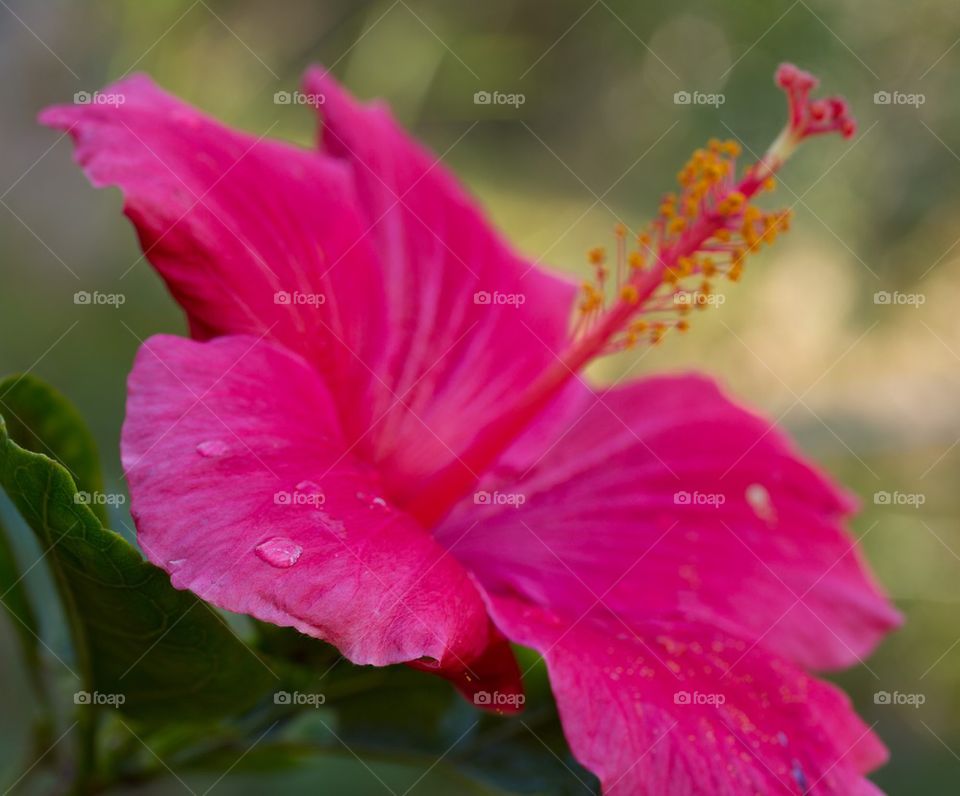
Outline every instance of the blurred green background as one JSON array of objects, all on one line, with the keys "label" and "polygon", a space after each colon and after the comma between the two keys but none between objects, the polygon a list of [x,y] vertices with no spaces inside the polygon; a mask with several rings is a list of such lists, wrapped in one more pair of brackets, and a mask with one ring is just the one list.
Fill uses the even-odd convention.
[{"label": "blurred green background", "polygon": [[[480,199],[505,234],[529,257],[567,271],[583,272],[585,250],[612,243],[617,219],[635,228],[650,216],[688,154],[710,136],[734,137],[761,152],[783,123],[783,99],[770,80],[777,62],[788,59],[820,75],[827,91],[845,94],[861,124],[854,142],[833,138],[804,148],[785,171],[775,198],[796,212],[793,232],[754,262],[720,309],[697,315],[691,332],[652,351],[608,360],[595,370],[598,378],[696,367],[718,376],[738,397],[786,425],[802,446],[862,499],[863,511],[852,523],[874,568],[909,621],[864,665],[836,677],[892,751],[892,760],[874,779],[889,794],[955,794],[960,782],[960,489],[960,330],[956,307],[960,289],[960,104],[960,6],[948,0],[747,1],[742,2],[590,0],[443,2],[436,0],[285,2],[4,0],[0,5],[0,141],[0,235],[3,245],[0,291],[0,373],[31,369],[69,395],[94,427],[112,488],[122,490],[117,450],[127,371],[141,339],[158,332],[185,333],[183,318],[141,255],[116,191],[94,193],[72,163],[69,143],[34,123],[39,108],[98,88],[130,71],[147,71],[163,86],[235,126],[309,144],[316,124],[308,108],[274,104],[274,91],[295,89],[306,64],[325,63],[359,97],[386,97],[403,123],[437,152]],[[268,784],[294,792],[381,794],[384,780],[398,793],[473,792],[442,766],[365,765],[346,755],[285,776],[227,777],[216,785],[217,793],[259,793]],[[0,714],[0,782],[16,779],[30,709],[15,655],[3,657],[4,709]],[[72,294],[81,289],[125,294],[122,308],[76,306]],[[475,105],[478,90],[524,94],[520,107]],[[719,107],[675,104],[677,91],[723,93]],[[925,695],[922,707],[874,704],[878,691]],[[904,505],[878,503],[877,492],[923,496]],[[919,95],[913,104],[883,103],[879,92]],[[63,648],[62,632],[50,618],[50,647]],[[172,777],[149,792],[177,792],[182,786]],[[0,628],[4,650],[16,643],[6,620]],[[43,589],[42,566],[27,577]],[[200,793],[217,778],[189,783]]]}]

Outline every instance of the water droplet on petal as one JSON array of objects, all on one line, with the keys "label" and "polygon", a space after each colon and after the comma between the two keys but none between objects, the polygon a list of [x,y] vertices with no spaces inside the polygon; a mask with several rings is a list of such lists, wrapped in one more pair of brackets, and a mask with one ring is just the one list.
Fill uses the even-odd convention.
[{"label": "water droplet on petal", "polygon": [[357,492],[356,495],[357,499],[366,506],[371,509],[381,509],[388,510],[389,507],[385,499],[379,496],[362,492]]},{"label": "water droplet on petal", "polygon": [[288,568],[296,564],[302,553],[302,547],[294,541],[284,537],[275,537],[262,543],[255,548],[256,554],[264,561],[272,566],[279,568]]},{"label": "water droplet on petal", "polygon": [[320,485],[313,481],[309,480],[305,480],[298,483],[296,487],[295,503],[302,505],[322,506],[326,500],[325,494]]},{"label": "water droplet on petal", "polygon": [[762,484],[757,483],[753,483],[746,488],[745,495],[745,499],[757,516],[769,524],[775,523],[777,518],[777,514],[768,491]]},{"label": "water droplet on petal", "polygon": [[168,560],[167,565],[170,569],[175,570],[181,567],[185,563],[186,559],[181,558],[181,559]]},{"label": "water droplet on petal", "polygon": [[208,440],[199,443],[196,447],[196,452],[200,455],[207,458],[213,458],[222,456],[227,453],[228,447],[226,443],[221,440]]}]

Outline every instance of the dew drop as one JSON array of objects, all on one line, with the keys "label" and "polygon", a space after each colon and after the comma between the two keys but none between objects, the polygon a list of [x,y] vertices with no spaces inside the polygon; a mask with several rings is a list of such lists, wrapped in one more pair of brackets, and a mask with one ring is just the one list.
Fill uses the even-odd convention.
[{"label": "dew drop", "polygon": [[390,509],[385,499],[377,495],[361,492],[357,492],[356,495],[357,499],[366,506],[371,509]]},{"label": "dew drop", "polygon": [[186,559],[180,558],[182,559],[175,559],[167,561],[167,565],[170,569],[174,570],[178,569],[185,563]]},{"label": "dew drop", "polygon": [[296,564],[302,553],[302,547],[290,539],[283,537],[275,537],[262,543],[255,548],[256,554],[264,561],[272,566],[279,568],[288,568]]},{"label": "dew drop", "polygon": [[296,492],[294,502],[300,505],[322,506],[326,502],[326,497],[324,492],[320,485],[313,481],[309,480],[305,480],[298,483],[295,488]]},{"label": "dew drop", "polygon": [[196,452],[200,455],[206,458],[213,458],[223,456],[228,450],[227,444],[221,440],[208,440],[199,443],[196,447]]},{"label": "dew drop", "polygon": [[757,516],[769,524],[775,523],[777,518],[777,514],[768,491],[762,484],[757,483],[753,483],[746,488],[745,495],[745,499]]}]

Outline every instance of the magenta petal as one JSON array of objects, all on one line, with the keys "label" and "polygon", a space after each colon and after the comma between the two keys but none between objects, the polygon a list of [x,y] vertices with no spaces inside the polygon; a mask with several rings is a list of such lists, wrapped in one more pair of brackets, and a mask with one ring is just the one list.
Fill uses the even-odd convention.
[{"label": "magenta petal", "polygon": [[408,516],[381,500],[376,476],[347,451],[328,390],[316,372],[300,357],[255,337],[227,336],[204,344],[162,335],[150,339],[140,350],[131,377],[121,449],[141,545],[149,559],[170,573],[173,584],[223,608],[296,629],[334,644],[353,662],[380,665],[429,657],[439,669],[463,670],[495,641],[483,602],[465,570]]},{"label": "magenta petal", "polygon": [[[468,667],[450,662],[443,671],[428,663],[413,663],[413,667],[436,674],[450,681],[464,697],[478,708],[495,714],[512,714],[521,712],[524,704],[524,689],[519,665],[509,642],[491,622],[491,639],[483,653],[470,661]],[[494,692],[497,696],[495,700],[489,698]]]},{"label": "magenta petal", "polygon": [[853,712],[848,699],[837,688],[809,676],[789,662],[743,640],[700,623],[677,621],[646,622],[629,629],[601,610],[575,620],[563,619],[516,599],[496,597],[490,600],[495,621],[515,641],[535,648],[544,655],[567,737],[574,755],[602,780],[604,796],[756,796],[877,796],[880,792],[861,776],[886,761],[886,749]]},{"label": "magenta petal", "polygon": [[75,143],[75,157],[95,187],[118,186],[124,195],[124,212],[135,225],[145,256],[158,270],[187,314],[194,337],[204,339],[222,334],[263,334],[300,354],[317,367],[344,404],[355,403],[357,394],[365,391],[371,378],[362,361],[372,358],[382,343],[383,296],[376,257],[363,234],[348,170],[333,160],[285,143],[234,131],[158,88],[148,77],[132,76],[104,89],[102,93],[124,97],[123,103],[48,107],[40,116],[42,123],[69,132]]},{"label": "magenta petal", "polygon": [[367,411],[371,420],[380,418],[387,439],[365,441],[366,448],[390,479],[393,492],[402,495],[466,444],[532,376],[553,363],[567,336],[576,289],[572,281],[556,277],[515,254],[493,229],[476,204],[435,155],[426,151],[399,127],[384,104],[360,105],[318,67],[305,76],[306,91],[323,95],[321,148],[349,168],[372,240],[381,262],[388,303],[387,327],[404,333],[391,333],[374,368],[382,380],[404,399],[401,404],[382,394]]},{"label": "magenta petal", "polygon": [[728,629],[804,665],[823,668],[850,665],[866,655],[900,619],[866,570],[853,538],[843,528],[842,517],[851,502],[798,456],[779,430],[728,401],[708,379],[688,376],[651,379],[601,394],[574,389],[500,462],[500,470],[480,486],[491,497],[485,505],[463,504],[436,533],[488,590],[517,593],[550,609],[580,615],[602,597],[603,603],[628,623],[678,615]]}]

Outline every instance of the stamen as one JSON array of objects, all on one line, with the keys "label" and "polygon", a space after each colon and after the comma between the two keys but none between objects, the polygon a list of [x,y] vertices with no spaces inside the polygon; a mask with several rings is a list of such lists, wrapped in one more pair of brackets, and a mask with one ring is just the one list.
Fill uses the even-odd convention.
[{"label": "stamen", "polygon": [[504,408],[503,412],[475,435],[468,448],[413,493],[394,497],[429,528],[475,485],[477,475],[485,472],[574,375],[594,358],[641,344],[659,344],[670,329],[687,331],[691,309],[705,309],[720,277],[736,283],[742,276],[748,256],[790,228],[790,211],[766,212],[752,203],[757,195],[774,189],[776,174],[803,139],[834,131],[849,139],[857,129],[844,99],[809,99],[817,78],[787,63],[776,72],[776,83],[785,91],[788,102],[788,123],[763,157],[746,169],[737,181],[737,162],[742,150],[735,141],[710,140],[705,148],[696,150],[677,176],[680,192],[662,197],[657,217],[635,239],[635,246],[628,246],[626,227],[616,227],[616,259],[612,286],[608,284],[607,256],[604,248],[591,249],[587,256],[594,278],[584,283],[568,347]]},{"label": "stamen", "polygon": [[[750,202],[758,195],[775,189],[775,174],[804,138],[834,131],[849,139],[856,129],[845,100],[834,97],[811,101],[810,94],[819,82],[812,75],[786,63],[777,70],[776,83],[785,91],[788,102],[788,123],[764,157],[747,169],[738,183],[736,176],[741,147],[736,141],[711,139],[705,148],[698,149],[677,175],[680,191],[663,196],[656,219],[637,237],[638,249],[626,252],[624,227],[618,223],[615,232],[617,241],[614,296],[619,298],[606,314],[624,314],[623,304],[636,309],[625,313],[623,321],[633,314],[686,313],[690,307],[706,308],[710,289],[708,282],[698,288],[689,286],[698,279],[724,277],[735,283],[742,278],[746,259],[764,244],[772,244],[780,233],[789,230],[790,211],[766,212]],[[606,325],[602,321],[607,303],[606,270],[602,270],[594,282],[585,284],[580,317],[573,328],[573,343],[584,342]],[[596,349],[603,354],[634,347],[640,339],[635,329],[624,323]],[[646,340],[651,343],[660,342],[665,332],[661,327],[650,327]],[[590,252],[592,262],[602,248]]]},{"label": "stamen", "polygon": [[[698,149],[678,174],[679,194],[668,194],[662,199],[658,216],[637,239],[638,248],[627,253],[625,228],[617,224],[614,296],[643,315],[684,315],[691,307],[706,308],[711,289],[709,280],[724,276],[736,282],[742,274],[746,255],[757,250],[762,242],[771,243],[786,224],[786,213],[766,213],[750,203],[743,186],[734,180],[740,147],[736,142],[712,140],[705,149]],[[606,303],[606,270],[597,270],[595,281],[584,283],[579,316],[573,332],[574,343],[589,338],[600,325]],[[604,355],[635,346],[642,340],[635,326],[625,324],[601,347]],[[647,343],[658,344],[670,328],[688,329],[687,321],[680,327],[660,321],[645,332]],[[774,187],[771,177],[752,187],[751,196]],[[592,249],[588,256],[594,266],[605,262],[601,249]],[[659,284],[649,286],[650,274],[658,274]]]}]

